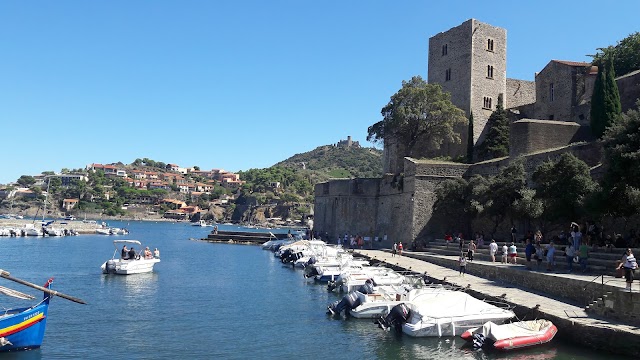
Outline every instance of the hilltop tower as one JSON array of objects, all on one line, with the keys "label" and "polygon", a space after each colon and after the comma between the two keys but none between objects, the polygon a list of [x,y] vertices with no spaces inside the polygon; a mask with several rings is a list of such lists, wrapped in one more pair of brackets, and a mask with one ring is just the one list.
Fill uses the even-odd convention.
[{"label": "hilltop tower", "polygon": [[[429,40],[428,67],[428,82],[440,84],[445,92],[449,92],[453,103],[466,112],[467,118],[472,110],[474,117],[474,145],[483,138],[486,123],[489,117],[496,107],[499,95],[503,96],[504,108],[508,108],[506,92],[507,83],[506,70],[507,47],[506,42],[506,29],[480,22],[474,19],[469,19],[460,25],[433,36]],[[442,148],[442,155],[458,156],[466,153],[467,135],[467,125],[457,130],[462,134],[462,140],[460,144],[449,144]]]}]

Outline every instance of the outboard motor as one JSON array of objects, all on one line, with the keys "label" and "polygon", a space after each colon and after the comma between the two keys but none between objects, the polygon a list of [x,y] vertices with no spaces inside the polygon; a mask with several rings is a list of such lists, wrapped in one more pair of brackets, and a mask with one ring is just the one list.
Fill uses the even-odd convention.
[{"label": "outboard motor", "polygon": [[315,264],[317,262],[317,258],[315,256],[311,256],[309,260],[306,262],[305,267]]},{"label": "outboard motor", "polygon": [[402,330],[402,324],[406,323],[411,314],[410,309],[403,303],[397,305],[392,308],[387,316],[376,321],[378,323],[378,327],[384,330],[394,327],[399,334]]},{"label": "outboard motor", "polygon": [[328,309],[327,313],[332,315],[339,314],[345,309],[350,310],[355,308],[359,306],[361,302],[356,291],[354,291],[343,297],[342,301],[336,301],[328,306],[327,309]]},{"label": "outboard motor", "polygon": [[306,266],[304,272],[304,277],[307,278],[313,277],[317,275],[319,275],[318,270],[315,266]]},{"label": "outboard motor", "polygon": [[361,293],[366,294],[373,294],[374,292],[374,284],[372,280],[371,279],[367,279],[369,280],[366,280],[365,284],[361,285],[357,290],[358,291]]},{"label": "outboard motor", "polygon": [[111,274],[115,273],[116,269],[116,265],[114,260],[108,260],[105,267],[105,273],[110,274]]},{"label": "outboard motor", "polygon": [[284,250],[280,256],[280,260],[281,258],[282,263],[286,263],[288,258],[290,257],[293,251],[290,249],[286,249],[285,252]]}]

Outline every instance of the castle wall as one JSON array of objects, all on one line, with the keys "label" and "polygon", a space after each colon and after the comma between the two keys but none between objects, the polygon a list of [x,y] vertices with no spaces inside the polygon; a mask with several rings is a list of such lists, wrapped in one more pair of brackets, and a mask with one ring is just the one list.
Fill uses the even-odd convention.
[{"label": "castle wall", "polygon": [[640,70],[638,70],[633,72],[626,75],[620,77],[616,79],[620,96],[622,108],[622,111],[625,112],[633,108],[637,109],[635,105],[637,100],[640,98]]},{"label": "castle wall", "polygon": [[535,103],[536,101],[536,96],[535,81],[531,81],[506,78],[506,91],[505,108],[513,108]]},{"label": "castle wall", "polygon": [[513,122],[510,127],[509,152],[509,156],[512,158],[526,154],[567,145],[572,142],[575,142],[576,137],[579,133],[580,125],[572,122],[524,119]]}]

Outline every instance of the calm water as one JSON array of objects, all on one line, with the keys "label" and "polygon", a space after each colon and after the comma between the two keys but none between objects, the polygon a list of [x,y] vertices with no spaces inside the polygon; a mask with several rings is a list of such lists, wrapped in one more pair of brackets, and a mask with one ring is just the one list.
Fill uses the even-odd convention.
[{"label": "calm water", "polygon": [[[131,233],[126,236],[87,235],[61,238],[0,238],[2,248],[1,267],[17,277],[42,285],[51,276],[55,277],[54,286],[58,291],[87,300],[87,306],[54,297],[50,307],[46,335],[41,349],[5,355],[1,358],[38,359],[85,359],[92,358],[133,359],[487,359],[499,358],[529,360],[552,359],[601,359],[610,358],[554,341],[553,345],[509,354],[488,354],[465,349],[460,339],[414,339],[380,331],[371,321],[352,319],[332,319],[325,315],[326,304],[339,298],[304,278],[300,272],[283,266],[272,254],[256,246],[217,244],[191,240],[205,237],[212,228],[202,228],[180,223],[111,222],[111,226],[127,227]],[[117,276],[101,274],[100,265],[114,254],[113,239],[138,239],[145,245],[160,248],[162,261],[152,274]],[[35,290],[1,279],[0,284],[41,297]],[[3,307],[13,306],[17,301],[2,295]]]}]

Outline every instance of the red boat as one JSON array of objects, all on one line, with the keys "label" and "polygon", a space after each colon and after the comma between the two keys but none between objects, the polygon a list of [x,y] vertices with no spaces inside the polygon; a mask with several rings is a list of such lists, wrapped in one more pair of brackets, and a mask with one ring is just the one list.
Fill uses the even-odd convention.
[{"label": "red boat", "polygon": [[492,322],[488,322],[481,327],[468,330],[461,335],[463,339],[474,342],[474,347],[478,347],[491,348],[499,350],[510,350],[524,348],[538,345],[546,343],[552,340],[557,332],[557,327],[550,321],[541,319],[539,320],[523,321],[500,325],[498,325]]}]

